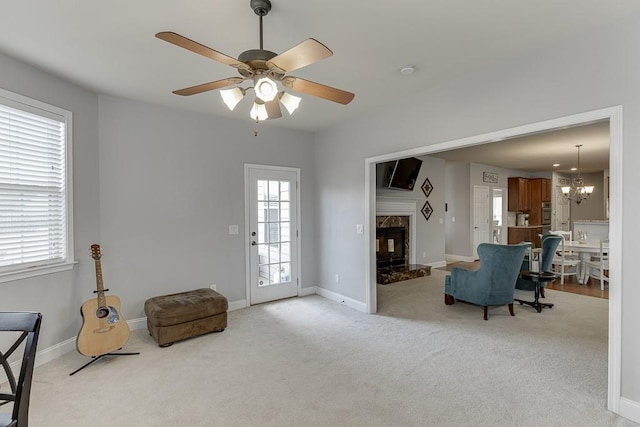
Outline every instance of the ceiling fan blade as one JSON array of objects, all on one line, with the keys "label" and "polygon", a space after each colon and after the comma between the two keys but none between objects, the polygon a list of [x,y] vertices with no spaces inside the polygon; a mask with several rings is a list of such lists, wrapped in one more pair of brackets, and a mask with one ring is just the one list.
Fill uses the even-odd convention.
[{"label": "ceiling fan blade", "polygon": [[265,102],[265,107],[268,115],[268,119],[274,119],[282,117],[282,115],[278,97],[277,97],[272,100],[267,102]]},{"label": "ceiling fan blade", "polygon": [[193,52],[217,61],[235,68],[250,70],[252,69],[246,64],[236,59],[217,51],[199,43],[173,32],[160,32],[155,35],[158,38]]},{"label": "ceiling fan blade", "polygon": [[276,71],[282,74],[296,70],[303,67],[314,63],[333,55],[333,52],[323,44],[312,38],[309,38],[295,46],[267,61],[267,65],[270,70]]},{"label": "ceiling fan blade", "polygon": [[285,87],[310,95],[318,97],[345,105],[351,102],[354,98],[355,94],[335,88],[292,76],[287,76],[282,79],[282,83]]},{"label": "ceiling fan blade", "polygon": [[194,86],[174,91],[172,92],[175,94],[184,96],[188,96],[229,86],[235,85],[240,83],[245,79],[238,77],[231,77],[225,79],[207,83]]}]

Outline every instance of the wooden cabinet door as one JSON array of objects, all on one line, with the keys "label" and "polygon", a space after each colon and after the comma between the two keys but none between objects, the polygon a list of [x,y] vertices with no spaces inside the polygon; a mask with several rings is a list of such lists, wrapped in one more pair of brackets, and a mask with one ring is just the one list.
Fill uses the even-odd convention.
[{"label": "wooden cabinet door", "polygon": [[508,244],[517,244],[524,241],[529,241],[529,235],[528,230],[530,229],[510,227],[508,229]]},{"label": "wooden cabinet door", "polygon": [[542,179],[542,185],[541,192],[542,202],[551,202],[551,180],[549,179]]},{"label": "wooden cabinet door", "polygon": [[530,209],[530,184],[528,178],[510,177],[508,180],[508,210],[511,212],[528,212]]},{"label": "wooden cabinet door", "polygon": [[520,190],[520,199],[519,197],[520,210],[527,212],[531,210],[531,184],[530,180],[524,178],[520,178],[519,186]]}]

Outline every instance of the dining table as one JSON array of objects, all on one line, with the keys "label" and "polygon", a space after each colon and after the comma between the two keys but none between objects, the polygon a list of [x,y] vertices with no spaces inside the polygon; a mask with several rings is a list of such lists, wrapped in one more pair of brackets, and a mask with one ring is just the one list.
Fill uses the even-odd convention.
[{"label": "dining table", "polygon": [[[564,248],[565,252],[571,251],[577,253],[580,263],[578,266],[577,279],[580,284],[584,284],[589,280],[588,268],[586,264],[594,254],[600,254],[600,241],[594,240],[588,240],[584,241],[580,240],[581,241],[564,241]],[[609,242],[603,244],[603,250],[607,251],[609,247]]]}]

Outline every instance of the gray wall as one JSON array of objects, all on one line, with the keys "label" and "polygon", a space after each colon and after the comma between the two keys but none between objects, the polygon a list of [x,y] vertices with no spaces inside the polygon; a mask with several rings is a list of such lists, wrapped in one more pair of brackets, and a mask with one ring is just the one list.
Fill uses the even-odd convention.
[{"label": "gray wall", "polygon": [[[378,201],[402,201],[416,203],[416,262],[420,264],[440,264],[445,261],[444,218],[444,199],[445,189],[444,160],[426,156],[418,156],[423,162],[415,187],[412,191],[390,189],[382,186],[383,164],[377,164],[377,183],[376,192]],[[428,222],[420,211],[428,199],[433,210]],[[428,177],[434,189],[427,198],[420,187]]]},{"label": "gray wall", "polygon": [[578,205],[572,202],[570,210],[571,214],[571,222],[581,220],[605,220],[605,200],[603,184],[604,180],[604,172],[599,173],[581,174],[584,181],[585,185],[593,185],[594,187],[593,193],[589,199],[582,202]]},{"label": "gray wall", "polygon": [[[253,163],[301,168],[302,240],[302,287],[315,286],[314,251],[314,167],[311,134],[265,125],[258,125],[259,136],[254,137],[255,123],[249,120],[230,120],[169,109],[102,95],[99,97],[100,139],[101,227],[105,283],[122,297],[124,314],[130,318],[144,317],[143,306],[145,300],[152,296],[214,285],[231,301],[246,300],[245,247],[248,237],[244,222],[244,163]],[[239,235],[229,235],[228,225],[239,225]]]},{"label": "gray wall", "polygon": [[43,322],[38,349],[50,347],[76,335],[81,326],[80,307],[83,301],[92,295],[86,290],[95,285],[94,263],[88,255],[88,250],[91,244],[99,241],[100,216],[99,197],[98,98],[95,94],[8,57],[0,54],[0,87],[8,90],[73,112],[73,195],[74,241],[75,257],[78,263],[73,270],[4,283],[0,283],[0,310],[19,310],[38,311],[43,314]]},{"label": "gray wall", "polygon": [[[473,187],[477,185],[489,187],[490,191],[494,188],[508,189],[508,177],[529,177],[528,173],[521,171],[474,163],[447,162],[445,166],[446,176],[446,192],[445,196],[448,204],[448,211],[446,215],[446,254],[458,257],[473,257],[472,217]],[[488,183],[483,181],[483,172],[489,172],[498,174],[498,183]],[[505,191],[504,197],[507,201],[508,191]],[[506,225],[506,216],[503,220]]]},{"label": "gray wall", "polygon": [[[521,52],[488,68],[434,87],[427,87],[412,98],[370,112],[364,117],[324,131],[317,135],[316,165],[332,165],[325,169],[317,167],[318,205],[318,235],[324,237],[318,241],[319,284],[356,300],[364,301],[368,284],[365,280],[364,259],[370,249],[364,246],[362,236],[353,234],[354,224],[368,221],[364,216],[365,195],[364,170],[353,165],[364,165],[367,158],[551,119],[622,104],[624,111],[624,149],[621,222],[627,236],[640,236],[640,224],[635,219],[640,203],[629,184],[640,180],[640,172],[635,164],[640,154],[640,114],[640,58],[637,54],[637,47],[640,42],[640,18],[636,15],[614,25],[564,40],[558,40],[545,49]],[[635,331],[640,319],[634,304],[640,299],[640,288],[635,283],[633,238],[623,238],[622,243],[622,341],[622,396],[640,403],[640,339]],[[347,279],[338,286],[330,281],[331,274],[337,270]]]}]

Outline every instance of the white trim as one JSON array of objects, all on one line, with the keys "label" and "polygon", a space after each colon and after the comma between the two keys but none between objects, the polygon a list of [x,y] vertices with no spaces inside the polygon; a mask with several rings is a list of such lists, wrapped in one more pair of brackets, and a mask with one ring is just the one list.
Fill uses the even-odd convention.
[{"label": "white trim", "polygon": [[636,422],[640,422],[640,403],[623,397],[621,397],[619,404],[619,415],[626,418]]},{"label": "white trim", "polygon": [[366,304],[360,301],[353,299],[332,291],[319,287],[316,288],[316,293],[321,296],[332,301],[339,303],[344,304],[349,307],[361,312],[367,312],[367,308]]},{"label": "white trim", "polygon": [[416,264],[416,248],[417,244],[416,221],[417,223],[416,216],[417,211],[415,202],[386,202],[382,201],[380,202],[376,202],[376,216],[409,216],[410,242],[409,246],[410,250],[409,259],[409,264]]},{"label": "white trim", "polygon": [[475,261],[474,257],[465,256],[450,254],[445,254],[446,260],[447,263],[462,262],[473,262]]},{"label": "white trim", "polygon": [[241,300],[229,302],[228,305],[228,311],[233,311],[248,307],[249,305],[247,300],[245,299],[246,300]]},{"label": "white trim", "polygon": [[147,317],[141,317],[143,318],[138,318],[130,320],[127,320],[127,324],[130,330],[137,330],[146,329],[147,327]]},{"label": "white trim", "polygon": [[431,262],[424,264],[434,268],[439,268],[446,267],[447,263],[447,261],[434,261],[436,262]]},{"label": "white trim", "polygon": [[[245,163],[244,168],[245,214],[245,232],[249,233],[251,226],[249,206],[250,206],[249,170],[253,168],[267,170],[295,172],[296,176],[296,193],[297,249],[297,292],[299,296],[302,288],[302,254],[301,252],[303,231],[302,233],[301,198],[301,168],[278,166],[253,164]],[[246,288],[246,307],[251,306],[251,267],[250,246],[249,242],[251,236],[246,236],[249,238],[245,243],[245,266]]]},{"label": "white trim", "polygon": [[317,286],[311,286],[313,287],[309,287],[301,288],[299,294],[300,297],[305,296],[316,294],[318,293],[317,290]]},{"label": "white trim", "polygon": [[[611,184],[610,227],[610,276],[612,282],[619,285],[610,287],[609,302],[608,409],[615,413],[619,413],[621,394],[621,317],[622,257],[622,196],[623,110],[622,106],[610,107],[483,134],[371,157],[365,159],[365,226],[375,226],[375,205],[376,195],[375,164],[403,157],[410,157],[495,142],[506,139],[605,120],[610,120],[610,170]],[[375,273],[375,252],[373,244],[375,240],[375,231],[370,230],[364,236],[365,260],[365,282],[366,312],[375,314],[377,307]]]},{"label": "white trim", "polygon": [[71,270],[77,262],[76,260],[71,262],[67,262],[56,264],[41,266],[37,266],[24,270],[9,271],[0,273],[0,283],[23,279],[33,277],[55,273]]}]

